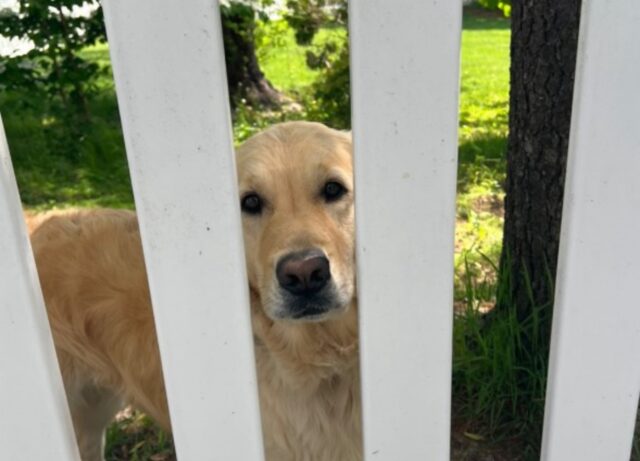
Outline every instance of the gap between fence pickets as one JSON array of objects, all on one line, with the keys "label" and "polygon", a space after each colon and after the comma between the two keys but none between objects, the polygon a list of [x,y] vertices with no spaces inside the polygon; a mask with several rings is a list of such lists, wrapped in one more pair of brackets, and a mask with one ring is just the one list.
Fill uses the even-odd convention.
[{"label": "gap between fence pickets", "polygon": [[[0,338],[2,389],[0,396],[0,443],[4,459],[53,459],[78,460],[78,454],[73,430],[38,279],[8,148],[2,121],[0,116],[0,255],[0,296],[2,300],[0,311]],[[37,443],[33,443],[33,434],[37,434]]]}]

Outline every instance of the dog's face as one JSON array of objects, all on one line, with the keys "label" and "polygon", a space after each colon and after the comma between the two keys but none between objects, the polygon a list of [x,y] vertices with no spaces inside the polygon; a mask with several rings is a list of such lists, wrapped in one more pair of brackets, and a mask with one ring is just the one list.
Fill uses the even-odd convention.
[{"label": "dog's face", "polygon": [[351,146],[350,136],[316,123],[294,122],[277,125],[253,137],[238,149],[237,160],[239,186],[247,266],[250,288],[258,295],[265,313],[273,320],[308,321],[320,321],[337,316],[346,311],[354,299],[355,283],[354,240],[354,203]]}]

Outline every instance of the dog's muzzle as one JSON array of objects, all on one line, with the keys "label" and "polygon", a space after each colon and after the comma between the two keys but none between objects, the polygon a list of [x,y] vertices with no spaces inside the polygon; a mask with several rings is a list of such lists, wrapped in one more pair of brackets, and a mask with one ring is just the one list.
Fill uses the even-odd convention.
[{"label": "dog's muzzle", "polygon": [[312,318],[321,316],[334,308],[336,303],[332,280],[329,260],[321,250],[314,248],[287,254],[280,259],[276,266],[276,277],[280,287],[285,309],[284,316],[294,319]]}]

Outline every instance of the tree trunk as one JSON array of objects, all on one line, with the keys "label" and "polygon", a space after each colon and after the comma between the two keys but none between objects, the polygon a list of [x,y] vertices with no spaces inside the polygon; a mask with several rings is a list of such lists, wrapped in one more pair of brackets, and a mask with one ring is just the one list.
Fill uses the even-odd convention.
[{"label": "tree trunk", "polygon": [[282,96],[265,77],[260,68],[255,49],[255,12],[251,6],[243,3],[232,2],[227,5],[220,5],[221,12],[228,86],[231,104],[235,108],[240,99],[253,106],[278,106],[281,102]]},{"label": "tree trunk", "polygon": [[[506,307],[515,307],[519,319],[527,318],[533,307],[545,307],[548,312],[552,307],[562,209],[564,181],[571,113],[580,8],[581,0],[513,0],[512,6],[511,73],[510,114],[508,146],[504,236],[500,278],[503,291],[498,300],[498,313]],[[542,336],[549,331],[541,331]]]}]

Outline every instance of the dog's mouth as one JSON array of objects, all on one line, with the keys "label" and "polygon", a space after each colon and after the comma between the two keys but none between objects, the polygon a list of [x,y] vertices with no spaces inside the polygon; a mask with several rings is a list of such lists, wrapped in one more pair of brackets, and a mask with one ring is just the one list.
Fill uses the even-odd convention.
[{"label": "dog's mouth", "polygon": [[336,302],[335,297],[330,294],[323,293],[319,293],[311,296],[284,296],[284,300],[282,312],[286,315],[282,318],[289,318],[295,320],[304,320],[309,321],[320,320],[336,308]]},{"label": "dog's mouth", "polygon": [[280,291],[273,301],[265,306],[267,314],[275,320],[283,320],[299,322],[321,322],[338,316],[347,310],[349,303],[342,299],[337,293],[334,287],[327,287],[326,289],[312,295],[302,295],[298,296],[288,293]]},{"label": "dog's mouth", "polygon": [[299,320],[303,319],[306,321],[312,321],[323,320],[323,319],[329,311],[325,309],[317,308],[313,306],[299,310],[292,313],[290,318],[293,320]]}]

